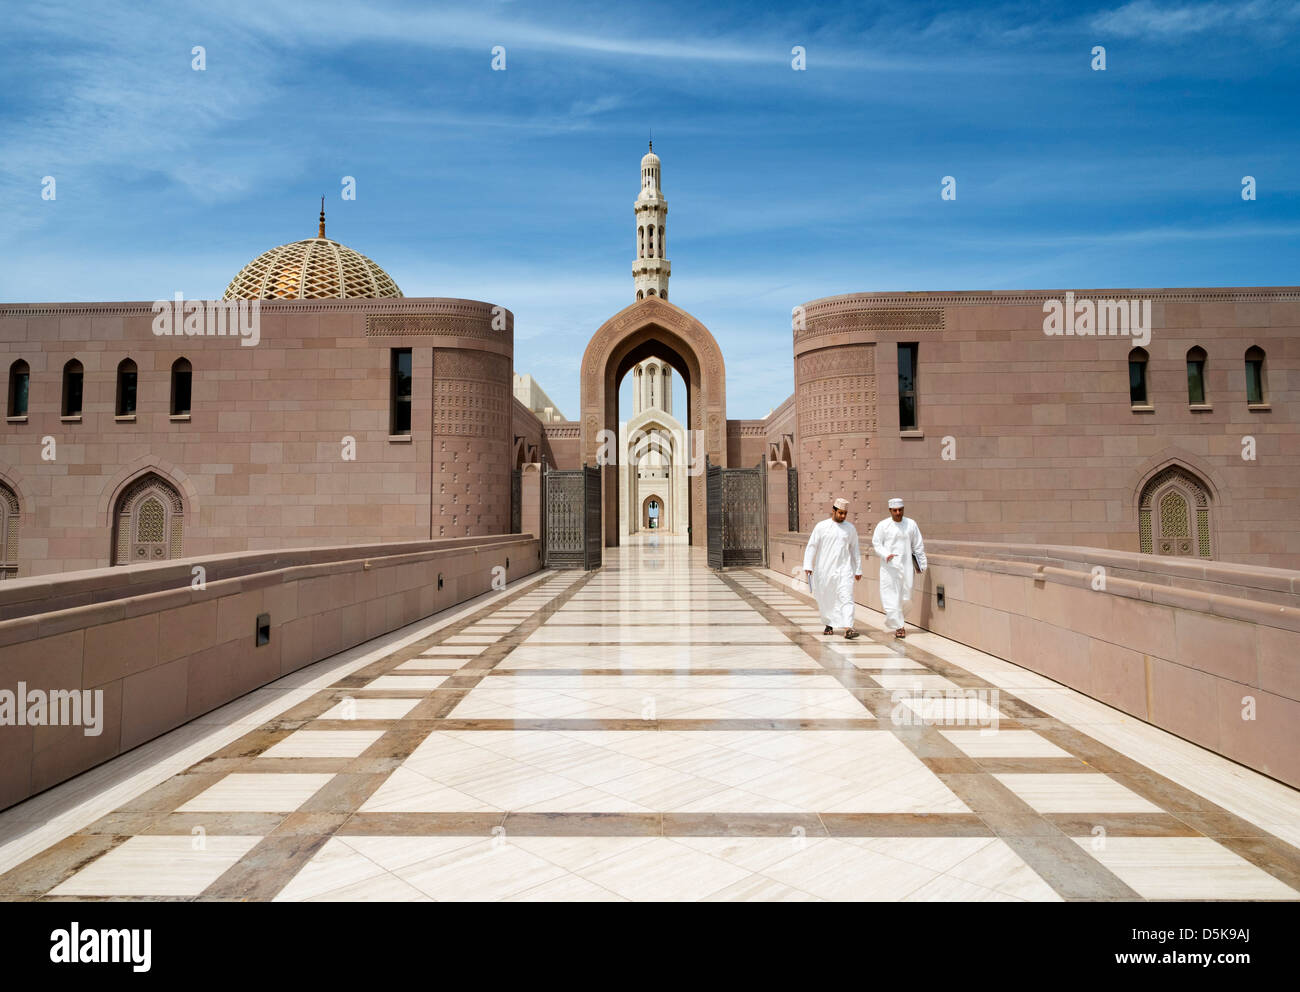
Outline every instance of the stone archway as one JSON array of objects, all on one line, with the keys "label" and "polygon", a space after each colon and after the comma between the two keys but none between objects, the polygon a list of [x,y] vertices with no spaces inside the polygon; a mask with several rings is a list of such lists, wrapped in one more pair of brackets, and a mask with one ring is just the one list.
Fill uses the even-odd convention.
[{"label": "stone archway", "polygon": [[[720,349],[710,332],[689,313],[659,297],[648,297],[629,306],[605,322],[592,337],[583,356],[581,391],[581,456],[585,465],[599,465],[602,442],[612,435],[615,443],[605,446],[610,450],[618,449],[618,386],[624,374],[636,363],[653,356],[662,359],[676,370],[686,384],[687,414],[684,424],[687,434],[687,466],[699,457],[701,473],[688,479],[690,494],[685,520],[691,543],[703,547],[706,542],[703,452],[712,464],[726,466],[725,421],[725,370]],[[601,464],[603,523],[606,546],[617,546],[619,538],[618,465]],[[682,526],[683,514],[675,516],[678,529]]]},{"label": "stone archway", "polygon": [[663,498],[656,493],[651,493],[641,502],[641,529],[648,531],[650,527],[650,506],[652,502],[656,503],[657,512],[657,525],[656,530],[663,531],[670,531],[671,527],[668,521],[668,507]]}]

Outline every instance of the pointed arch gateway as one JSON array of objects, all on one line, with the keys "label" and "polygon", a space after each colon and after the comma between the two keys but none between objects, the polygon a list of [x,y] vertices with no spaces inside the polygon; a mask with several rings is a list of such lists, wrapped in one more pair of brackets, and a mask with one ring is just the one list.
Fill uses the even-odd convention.
[{"label": "pointed arch gateway", "polygon": [[113,512],[113,543],[112,564],[117,565],[136,564],[151,561],[159,561],[180,557],[183,543],[184,504],[177,487],[156,472],[147,472],[125,485],[115,502]]},{"label": "pointed arch gateway", "polygon": [[[725,423],[725,369],[720,349],[710,332],[690,314],[661,297],[650,296],[636,302],[609,319],[595,332],[583,356],[581,391],[581,451],[584,464],[595,466],[601,461],[602,442],[612,438],[608,451],[618,451],[618,386],[623,376],[637,363],[651,357],[661,359],[680,374],[686,387],[687,409],[683,423],[687,433],[685,459],[688,469],[698,457],[701,473],[688,477],[689,497],[685,520],[692,544],[704,547],[707,539],[705,523],[705,482],[702,468],[705,453],[711,464],[726,466]],[[601,465],[603,525],[606,546],[617,546],[619,538],[618,465]],[[681,514],[675,514],[679,532],[683,522]]]}]

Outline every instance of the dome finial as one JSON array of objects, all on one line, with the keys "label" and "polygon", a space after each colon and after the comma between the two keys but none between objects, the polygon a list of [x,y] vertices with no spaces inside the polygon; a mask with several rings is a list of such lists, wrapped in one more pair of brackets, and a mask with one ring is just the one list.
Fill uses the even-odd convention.
[{"label": "dome finial", "polygon": [[319,218],[319,223],[318,238],[323,239],[325,238],[325,228],[324,195],[321,196],[321,208]]}]

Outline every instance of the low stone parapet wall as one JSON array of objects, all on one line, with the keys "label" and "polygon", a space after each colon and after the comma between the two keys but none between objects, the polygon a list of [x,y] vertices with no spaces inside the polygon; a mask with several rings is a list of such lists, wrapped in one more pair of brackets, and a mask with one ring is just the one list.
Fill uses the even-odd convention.
[{"label": "low stone parapet wall", "polygon": [[[917,581],[907,620],[922,628],[1022,666],[1295,787],[1300,787],[1300,572],[1084,548],[927,541],[929,568]],[[802,577],[802,558],[808,535],[786,532],[769,537],[770,567]],[[863,536],[863,580],[855,587],[856,602],[880,611],[878,564]],[[937,603],[941,586],[945,605]]]},{"label": "low stone parapet wall", "polygon": [[298,669],[492,590],[494,578],[513,582],[539,570],[539,541],[526,534],[233,554],[11,580],[0,584],[0,809],[12,805]]}]

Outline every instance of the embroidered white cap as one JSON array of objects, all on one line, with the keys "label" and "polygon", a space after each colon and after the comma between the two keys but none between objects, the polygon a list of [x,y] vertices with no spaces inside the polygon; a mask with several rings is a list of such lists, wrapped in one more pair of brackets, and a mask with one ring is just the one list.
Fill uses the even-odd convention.
[{"label": "embroidered white cap", "polygon": [[834,500],[832,505],[835,509],[842,510],[847,510],[848,506],[848,501],[842,497]]},{"label": "embroidered white cap", "polygon": [[900,498],[896,497],[888,500],[888,508],[893,509],[900,509],[904,507],[904,501]]}]

